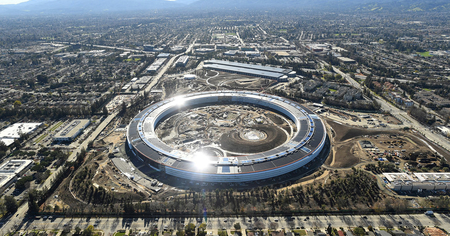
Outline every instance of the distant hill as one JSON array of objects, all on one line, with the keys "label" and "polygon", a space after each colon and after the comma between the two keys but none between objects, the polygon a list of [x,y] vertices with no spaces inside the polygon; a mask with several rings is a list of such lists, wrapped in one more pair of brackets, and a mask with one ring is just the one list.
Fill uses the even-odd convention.
[{"label": "distant hill", "polygon": [[313,0],[315,1],[307,0],[198,0],[190,5],[190,7],[209,9],[253,9],[257,10],[262,9],[293,9],[291,10],[299,9],[330,10],[335,10],[343,8],[352,8],[356,5],[361,5],[373,2],[375,1],[377,3],[394,1],[392,0]]},{"label": "distant hill", "polygon": [[400,0],[398,1],[393,1],[377,3],[370,3],[358,6],[358,10],[375,11],[380,11],[403,12],[429,12],[446,11],[450,11],[450,0]]},{"label": "distant hill", "polygon": [[424,11],[450,11],[450,0],[317,0],[313,1],[309,0],[199,0],[189,5],[190,8],[199,9],[229,9],[227,10],[238,9],[258,10],[265,9],[288,9],[292,10],[299,9],[325,11],[336,11],[341,10],[352,11],[356,10],[361,11],[394,11],[401,12]]},{"label": "distant hill", "polygon": [[166,9],[201,10],[271,10],[278,9],[301,10],[328,11],[360,11],[383,12],[411,12],[444,11],[450,11],[450,0],[31,0],[27,2],[14,5],[8,5],[0,6],[0,14],[4,15],[11,14],[55,14],[88,13],[115,12],[126,11]]},{"label": "distant hill", "polygon": [[162,9],[181,7],[193,2],[193,0],[180,0],[176,1],[158,0],[30,0],[30,1],[14,5],[8,5],[0,6],[0,13],[13,14],[33,13],[46,14],[56,14],[85,13],[118,12],[123,11],[149,10]]}]

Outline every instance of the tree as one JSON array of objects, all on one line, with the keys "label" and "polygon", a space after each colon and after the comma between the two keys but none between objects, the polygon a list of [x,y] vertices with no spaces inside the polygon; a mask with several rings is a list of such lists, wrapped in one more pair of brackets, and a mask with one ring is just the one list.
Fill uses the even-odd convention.
[{"label": "tree", "polygon": [[6,152],[8,150],[8,146],[2,141],[0,139],[0,151],[2,151]]},{"label": "tree", "polygon": [[329,236],[330,235],[332,234],[332,229],[331,224],[329,224],[326,230]]},{"label": "tree", "polygon": [[121,116],[125,115],[125,114],[127,111],[127,106],[123,101],[121,105],[120,105],[121,107],[119,112],[119,116]]},{"label": "tree", "polygon": [[14,108],[18,108],[19,107],[22,105],[21,101],[17,100],[13,103]]},{"label": "tree", "polygon": [[228,235],[226,230],[219,230],[218,232],[218,236],[227,236]]},{"label": "tree", "polygon": [[353,230],[353,231],[356,235],[361,236],[363,236],[365,234],[365,230],[361,227],[358,227]]},{"label": "tree", "polygon": [[17,202],[13,196],[5,196],[4,200],[5,200],[6,211],[9,213],[15,213],[17,211],[18,207]]},{"label": "tree", "polygon": [[35,214],[39,212],[39,207],[37,203],[38,199],[38,192],[35,190],[33,190],[28,193],[28,203],[29,211],[31,214]]},{"label": "tree", "polygon": [[198,231],[198,236],[205,236],[207,232],[206,231],[206,226],[208,226],[204,223],[200,224]]},{"label": "tree", "polygon": [[240,223],[235,223],[234,226],[235,230],[240,230],[241,228]]},{"label": "tree", "polygon": [[191,223],[190,222],[187,226],[186,224],[185,231],[186,235],[189,236],[194,236],[195,234],[195,228],[196,228],[195,224]]},{"label": "tree", "polygon": [[440,162],[440,166],[443,167],[447,166],[447,163],[444,157],[441,157]]},{"label": "tree", "polygon": [[90,225],[83,231],[82,236],[92,236],[94,231],[94,226]]},{"label": "tree", "polygon": [[21,147],[21,143],[20,142],[18,139],[15,139],[12,146],[17,149],[19,149]]},{"label": "tree", "polygon": [[102,110],[103,114],[104,115],[106,115],[104,116],[108,115],[108,111],[105,105],[103,108],[103,112]]},{"label": "tree", "polygon": [[48,79],[49,80],[47,76],[43,74],[41,74],[37,76],[37,80],[39,83],[44,84],[48,83]]}]

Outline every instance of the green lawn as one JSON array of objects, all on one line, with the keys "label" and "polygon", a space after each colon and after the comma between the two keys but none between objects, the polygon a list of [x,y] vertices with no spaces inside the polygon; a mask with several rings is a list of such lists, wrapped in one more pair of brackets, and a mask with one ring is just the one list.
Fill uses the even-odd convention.
[{"label": "green lawn", "polygon": [[304,235],[306,235],[306,231],[304,230],[296,229],[292,231],[295,232],[293,233],[299,234],[303,236]]},{"label": "green lawn", "polygon": [[37,143],[41,142],[44,138],[48,136],[48,134],[45,134],[41,135],[38,139],[37,138],[35,142]]},{"label": "green lawn", "polygon": [[[42,141],[42,140],[48,136],[48,133],[44,133],[46,134],[42,134],[39,138],[37,138],[35,142],[38,143]],[[55,131],[58,127],[59,127],[64,123],[61,121],[59,122],[50,129],[51,132]]]},{"label": "green lawn", "polygon": [[63,124],[63,122],[61,121],[59,122],[54,126],[50,129],[50,131],[54,131],[55,130]]},{"label": "green lawn", "polygon": [[280,32],[283,33],[287,33],[287,29],[280,29]]},{"label": "green lawn", "polygon": [[115,236],[123,236],[126,234],[124,233],[120,233],[118,232],[113,235]]},{"label": "green lawn", "polygon": [[433,56],[429,54],[431,53],[427,51],[428,52],[422,52],[416,53],[422,56],[423,57],[431,57]]},{"label": "green lawn", "polygon": [[431,90],[432,89],[424,88],[422,89],[425,91],[426,91],[430,92]]},{"label": "green lawn", "polygon": [[336,92],[338,90],[329,88],[329,91],[332,92]]}]

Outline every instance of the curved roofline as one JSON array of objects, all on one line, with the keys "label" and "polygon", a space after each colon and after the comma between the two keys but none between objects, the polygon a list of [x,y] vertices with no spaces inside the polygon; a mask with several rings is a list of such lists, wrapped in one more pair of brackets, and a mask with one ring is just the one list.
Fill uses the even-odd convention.
[{"label": "curved roofline", "polygon": [[[193,162],[184,155],[185,153],[173,149],[161,141],[156,135],[154,130],[159,121],[169,116],[171,113],[189,106],[194,106],[198,107],[214,103],[214,99],[219,100],[220,97],[228,99],[232,102],[239,102],[256,105],[276,110],[281,113],[289,117],[297,126],[297,130],[293,136],[286,143],[268,151],[236,158],[237,161],[227,162],[214,162],[208,163],[217,167],[222,166],[245,166],[272,161],[282,158],[294,152],[303,151],[306,155],[298,159],[291,160],[284,164],[252,172],[259,172],[277,168],[288,165],[301,160],[317,151],[318,147],[322,147],[326,136],[326,129],[322,121],[310,110],[290,100],[281,97],[253,92],[245,91],[214,91],[210,92],[202,92],[183,95],[168,99],[152,105],[148,107],[138,114],[128,127],[127,138],[130,146],[144,156],[161,165],[181,170],[187,169],[174,166],[174,162]],[[140,151],[134,144],[142,142],[159,155],[157,156],[150,156]],[[315,134],[320,136],[320,142],[314,147],[307,148],[306,146]],[[316,134],[314,131],[316,127],[316,122],[319,122],[322,127],[322,134]],[[161,157],[166,157],[173,160],[168,162]],[[137,134],[129,135],[134,132],[137,132]],[[306,128],[300,123],[306,124]],[[250,172],[240,172],[243,173],[252,173]]]}]

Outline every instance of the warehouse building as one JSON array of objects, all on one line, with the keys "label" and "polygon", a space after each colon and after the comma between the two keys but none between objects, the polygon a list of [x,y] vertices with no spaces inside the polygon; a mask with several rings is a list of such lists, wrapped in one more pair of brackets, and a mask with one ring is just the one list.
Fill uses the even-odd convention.
[{"label": "warehouse building", "polygon": [[166,62],[167,58],[159,58],[151,64],[146,70],[148,73],[152,73],[158,71],[165,62]]},{"label": "warehouse building", "polygon": [[142,46],[144,47],[144,51],[153,51],[156,46],[155,45],[151,45],[147,44]]},{"label": "warehouse building", "polygon": [[17,176],[9,174],[0,174],[0,192],[5,192],[7,188],[13,184],[17,179]]},{"label": "warehouse building", "polygon": [[189,60],[189,56],[183,56],[179,57],[175,64],[176,67],[185,67],[187,64]]},{"label": "warehouse building", "polygon": [[337,57],[337,59],[341,62],[345,63],[346,64],[352,64],[356,63],[356,61],[350,58],[344,57]]},{"label": "warehouse building", "polygon": [[74,140],[90,123],[90,120],[74,120],[67,126],[59,132],[53,137],[53,141],[58,142],[70,142]]},{"label": "warehouse building", "polygon": [[290,77],[292,76],[292,70],[288,69],[272,67],[240,63],[217,60],[209,60],[204,62],[204,68],[214,70],[246,75],[251,76],[264,78],[277,80],[278,81],[286,79],[284,76],[286,75]]},{"label": "warehouse building", "polygon": [[33,161],[29,160],[11,160],[7,162],[0,166],[0,191],[3,192],[10,186],[20,177],[26,173],[32,166],[33,165]]},{"label": "warehouse building", "polygon": [[0,132],[0,141],[3,141],[7,146],[11,145],[14,141],[15,139],[19,139],[22,133],[23,134],[27,134],[31,133],[36,130],[36,129],[42,125],[42,123],[16,123],[12,125],[11,125],[5,129]]},{"label": "warehouse building", "polygon": [[9,175],[7,174],[18,176],[18,177],[23,175],[24,173],[30,169],[33,163],[33,161],[29,160],[11,160],[7,162],[0,166],[0,174],[3,175]]},{"label": "warehouse building", "polygon": [[192,80],[196,79],[196,75],[190,74],[186,74],[185,76],[184,74],[184,79],[187,80]]},{"label": "warehouse building", "polygon": [[411,174],[403,173],[382,173],[385,177],[384,180],[388,187],[395,191],[417,191],[430,190],[434,191],[441,190],[450,190],[450,173],[415,173]]}]

